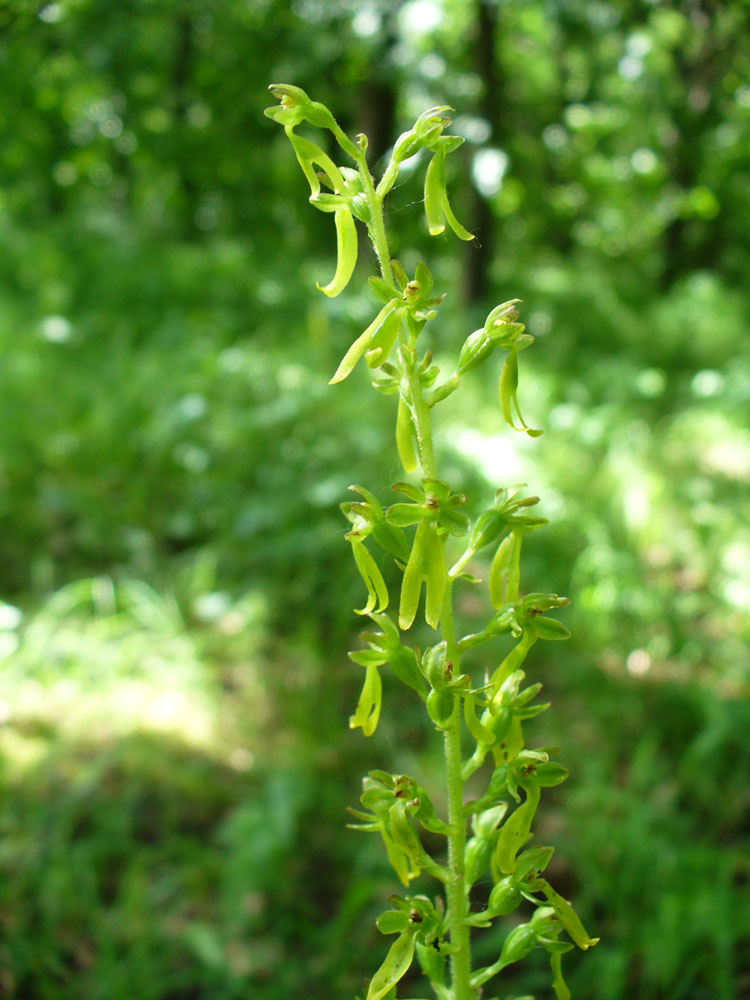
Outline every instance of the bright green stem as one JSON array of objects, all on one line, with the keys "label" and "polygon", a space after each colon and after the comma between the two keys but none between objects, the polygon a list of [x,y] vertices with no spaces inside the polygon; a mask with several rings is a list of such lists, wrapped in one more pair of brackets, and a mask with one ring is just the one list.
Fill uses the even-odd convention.
[{"label": "bright green stem", "polygon": [[[377,257],[383,278],[393,286],[394,280],[382,208],[382,197],[376,193],[364,154],[360,154],[356,159],[360,175],[362,179],[370,215],[369,233]],[[414,422],[418,452],[423,472],[425,478],[436,478],[435,464],[431,436],[429,408],[424,400],[418,374],[415,368],[415,363],[406,363],[406,371],[412,402],[410,409]]]},{"label": "bright green stem", "polygon": [[[466,925],[467,905],[464,870],[464,855],[466,843],[466,823],[463,804],[464,783],[461,771],[461,727],[460,696],[456,695],[451,723],[444,734],[449,820],[452,831],[448,839],[448,876],[446,882],[449,934],[454,952],[451,957],[452,981],[452,1000],[473,1000],[474,992],[471,983],[470,928]],[[437,478],[432,440],[429,409],[423,396],[414,353],[411,349],[404,361],[412,404],[410,408],[415,427],[418,453],[425,478]],[[376,193],[363,152],[356,157],[368,204],[370,216],[369,232],[379,263],[383,278],[393,285],[394,281],[382,208],[382,197]],[[448,647],[448,656],[456,673],[459,669],[460,653],[455,642],[452,605],[452,578],[448,578],[440,625]]]},{"label": "bright green stem", "polygon": [[410,409],[414,423],[416,434],[417,449],[425,478],[437,479],[432,441],[429,409],[423,397],[419,376],[416,370],[416,360],[413,354],[411,358],[404,358],[406,372],[412,403]]},{"label": "bright green stem", "polygon": [[369,210],[371,224],[368,228],[377,257],[383,278],[394,286],[394,279],[390,261],[390,256],[382,208],[382,198],[378,196],[375,190],[364,152],[356,157],[357,166],[362,179]]},{"label": "bright green stem", "polygon": [[[466,823],[463,800],[464,784],[461,761],[461,698],[456,694],[453,714],[449,726],[444,733],[444,746],[448,800],[448,821],[452,831],[448,839],[448,861],[449,879],[446,885],[449,930],[451,945],[455,950],[451,957],[453,1000],[470,1000],[474,995],[470,980],[471,971],[470,930],[466,923],[467,911],[467,899],[464,870],[464,855],[466,843]],[[447,644],[446,657],[452,664],[454,675],[460,672],[460,655],[455,642],[452,607],[452,581],[448,580],[441,618],[441,628]]]},{"label": "bright green stem", "polygon": [[459,709],[460,699],[457,695],[455,709],[450,725],[444,734],[444,745],[448,788],[449,822],[452,830],[448,842],[448,859],[449,879],[446,886],[450,940],[455,951],[451,957],[453,1000],[470,1000],[473,994],[470,983],[471,962],[469,928],[466,924],[466,897],[464,873],[464,853],[466,842],[466,828],[463,810],[463,781],[461,775],[461,715]]}]

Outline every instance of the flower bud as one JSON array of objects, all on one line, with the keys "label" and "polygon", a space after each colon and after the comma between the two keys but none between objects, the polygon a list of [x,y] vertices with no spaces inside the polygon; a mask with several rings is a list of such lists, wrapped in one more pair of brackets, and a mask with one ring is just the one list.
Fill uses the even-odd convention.
[{"label": "flower bud", "polygon": [[447,728],[453,715],[454,707],[454,696],[450,691],[442,690],[432,690],[427,698],[426,707],[431,719],[439,729]]},{"label": "flower bud", "polygon": [[530,953],[537,944],[537,933],[529,922],[518,926],[511,931],[504,943],[501,955],[501,960],[505,966],[520,961]]},{"label": "flower bud", "polygon": [[515,321],[519,314],[515,306],[523,300],[517,299],[513,299],[502,303],[494,308],[488,315],[485,321],[484,328],[489,333],[498,328],[503,324]]},{"label": "flower bud", "polygon": [[331,112],[321,103],[312,101],[303,89],[295,86],[284,84],[271,84],[269,89],[274,97],[280,101],[280,108],[267,110],[266,115],[285,125],[295,125],[304,120],[314,126],[328,129],[335,127],[335,120]]},{"label": "flower bud", "polygon": [[492,508],[482,513],[475,524],[471,537],[470,546],[476,552],[485,546],[494,542],[498,539],[507,522],[507,518],[503,511]]},{"label": "flower bud", "polygon": [[488,905],[488,910],[493,917],[507,915],[514,911],[519,905],[523,897],[520,890],[511,877],[505,877],[494,886],[490,894]]},{"label": "flower bud", "polygon": [[464,854],[464,860],[465,878],[467,889],[477,882],[486,871],[489,866],[493,850],[493,845],[490,840],[480,836],[474,836],[468,840]]},{"label": "flower bud", "polygon": [[443,689],[450,679],[448,675],[449,671],[446,663],[447,645],[444,641],[424,651],[421,666],[423,673],[431,687],[437,689]]},{"label": "flower bud", "polygon": [[400,163],[416,154],[422,146],[413,129],[401,134],[393,147],[392,158],[394,162]]},{"label": "flower bud", "polygon": [[460,353],[457,368],[457,372],[461,375],[479,366],[492,352],[494,345],[489,333],[485,329],[481,328],[471,333],[464,343]]}]

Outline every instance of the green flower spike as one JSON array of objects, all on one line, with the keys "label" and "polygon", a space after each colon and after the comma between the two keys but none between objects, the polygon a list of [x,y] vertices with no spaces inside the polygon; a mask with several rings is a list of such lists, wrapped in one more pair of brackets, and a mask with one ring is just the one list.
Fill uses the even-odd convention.
[{"label": "green flower spike", "polygon": [[[484,363],[497,348],[507,353],[498,384],[503,420],[533,437],[541,433],[525,424],[518,402],[518,353],[534,341],[520,321],[516,298],[492,308],[482,327],[466,337],[453,372],[442,377],[430,346],[418,341],[440,302],[428,267],[420,260],[411,277],[392,255],[383,199],[394,186],[402,163],[427,150],[423,206],[430,234],[442,234],[448,226],[462,241],[474,238],[455,218],[446,189],[446,159],[464,140],[444,133],[451,123],[449,106],[431,107],[394,144],[391,158],[378,182],[368,164],[368,140],[362,133],[350,140],[324,105],[312,101],[300,87],[277,83],[270,88],[279,104],[265,113],[283,127],[310,188],[310,204],[335,217],[337,260],[334,278],[320,289],[330,297],[345,289],[356,266],[359,222],[370,238],[381,273],[369,279],[377,306],[336,367],[331,384],[344,381],[364,357],[374,389],[397,402],[395,434],[398,458],[407,474],[421,468],[421,486],[400,481],[391,488],[405,496],[384,509],[375,495],[360,486],[349,487],[359,496],[342,506],[354,559],[366,589],[366,600],[359,610],[374,622],[348,657],[363,670],[362,689],[348,724],[371,737],[380,719],[385,666],[416,694],[445,743],[446,815],[441,819],[426,790],[411,776],[372,770],[366,777],[352,829],[379,834],[397,877],[405,886],[422,874],[434,877],[443,887],[432,902],[425,896],[390,896],[390,907],[376,919],[380,933],[392,935],[386,956],[360,996],[361,1000],[393,1000],[416,958],[436,1000],[475,997],[503,969],[541,948],[550,955],[552,987],[557,1000],[571,1000],[562,973],[561,956],[576,945],[584,950],[595,944],[573,909],[543,878],[553,848],[527,847],[542,789],[558,786],[569,774],[556,759],[557,747],[526,747],[526,723],[550,706],[536,701],[541,683],[526,684],[526,659],[537,642],[566,639],[569,630],[550,613],[569,602],[556,594],[531,592],[521,582],[520,552],[526,536],[547,522],[533,510],[539,498],[521,496],[516,487],[500,490],[472,525],[460,510],[466,499],[439,478],[431,427],[434,407],[460,387],[464,375]],[[455,619],[458,582],[480,583],[465,569],[481,549],[493,555],[488,582],[493,614],[468,635]],[[470,932],[512,913],[524,900],[536,908],[532,916],[509,931],[491,966],[472,967]],[[371,542],[393,559],[402,576],[397,617],[386,614],[389,598],[383,564]],[[467,671],[463,655],[508,634],[509,642],[502,654],[490,649],[483,663],[483,682]],[[415,622],[424,590],[425,623],[440,632],[426,648],[408,644],[405,634]],[[296,133],[321,128],[349,160],[337,166],[326,145]],[[423,833],[449,841],[445,865],[436,862],[422,843]],[[472,909],[471,888],[481,880],[489,880],[487,909]],[[494,766],[468,802],[466,782],[491,760]],[[445,556],[455,547],[450,536],[465,537],[449,572]]]}]

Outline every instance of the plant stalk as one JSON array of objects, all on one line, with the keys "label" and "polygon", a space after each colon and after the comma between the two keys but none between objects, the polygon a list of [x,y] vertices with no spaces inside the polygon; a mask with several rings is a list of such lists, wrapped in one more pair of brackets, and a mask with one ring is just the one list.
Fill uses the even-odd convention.
[{"label": "plant stalk", "polygon": [[[446,772],[448,807],[448,821],[452,831],[448,839],[448,862],[449,878],[446,887],[450,941],[454,951],[451,957],[453,1000],[471,1000],[473,992],[470,981],[471,970],[470,931],[466,923],[467,903],[464,870],[464,856],[466,844],[466,824],[463,801],[464,781],[462,775],[461,752],[461,697],[456,695],[451,721],[444,733],[444,749]],[[441,627],[447,646],[446,661],[452,663],[453,674],[460,673],[460,653],[455,642],[452,606],[452,580],[448,579],[441,618]]]},{"label": "plant stalk", "polygon": [[409,408],[413,419],[416,436],[417,447],[424,478],[437,479],[432,440],[429,409],[424,400],[418,373],[416,373],[414,351],[409,358],[404,355],[404,365],[406,372],[412,404]]},{"label": "plant stalk", "polygon": [[[450,723],[444,734],[444,745],[448,806],[448,821],[452,831],[448,838],[448,878],[446,882],[446,897],[449,934],[453,952],[451,956],[452,1000],[472,1000],[474,993],[471,984],[470,930],[466,923],[467,905],[464,869],[464,857],[466,842],[466,823],[463,804],[464,785],[461,760],[461,698],[456,694]],[[402,332],[401,341],[410,353],[402,352],[412,404],[410,408],[414,423],[418,452],[424,478],[437,478],[432,440],[429,408],[424,399],[413,350],[407,346]],[[364,154],[357,157],[370,213],[371,224],[368,228],[383,278],[390,283],[394,283],[382,209],[382,198],[376,193]],[[446,579],[446,589],[441,618],[441,629],[447,644],[447,658],[452,662],[455,673],[459,670],[460,654],[455,641],[452,602],[453,577]]]},{"label": "plant stalk", "polygon": [[390,255],[382,208],[382,199],[376,193],[364,153],[355,158],[363,184],[368,205],[371,223],[368,227],[370,236],[379,264],[382,276],[390,285],[394,286],[394,278],[390,260]]}]

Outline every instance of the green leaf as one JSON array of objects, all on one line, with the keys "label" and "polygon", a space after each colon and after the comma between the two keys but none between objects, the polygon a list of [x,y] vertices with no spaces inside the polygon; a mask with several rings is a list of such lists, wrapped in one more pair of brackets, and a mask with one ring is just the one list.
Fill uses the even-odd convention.
[{"label": "green leaf", "polygon": [[347,205],[336,210],[334,216],[337,234],[337,267],[333,278],[326,287],[316,283],[317,288],[329,297],[335,297],[345,288],[349,281],[356,265],[358,244],[356,227],[351,210]]},{"label": "green leaf", "polygon": [[355,562],[368,591],[368,601],[363,609],[354,609],[357,614],[368,614],[374,610],[377,603],[379,602],[378,612],[382,612],[387,608],[389,599],[388,591],[380,571],[375,561],[366,548],[363,542],[353,540],[352,547]]},{"label": "green leaf", "polygon": [[361,727],[365,736],[371,736],[377,726],[381,709],[382,699],[382,684],[377,665],[369,665],[366,670],[365,680],[355,713],[349,718],[349,728]]},{"label": "green leaf", "polygon": [[366,1000],[381,1000],[396,983],[405,975],[412,963],[415,947],[416,928],[410,927],[403,931],[392,945],[384,961],[371,980],[367,995]]}]

